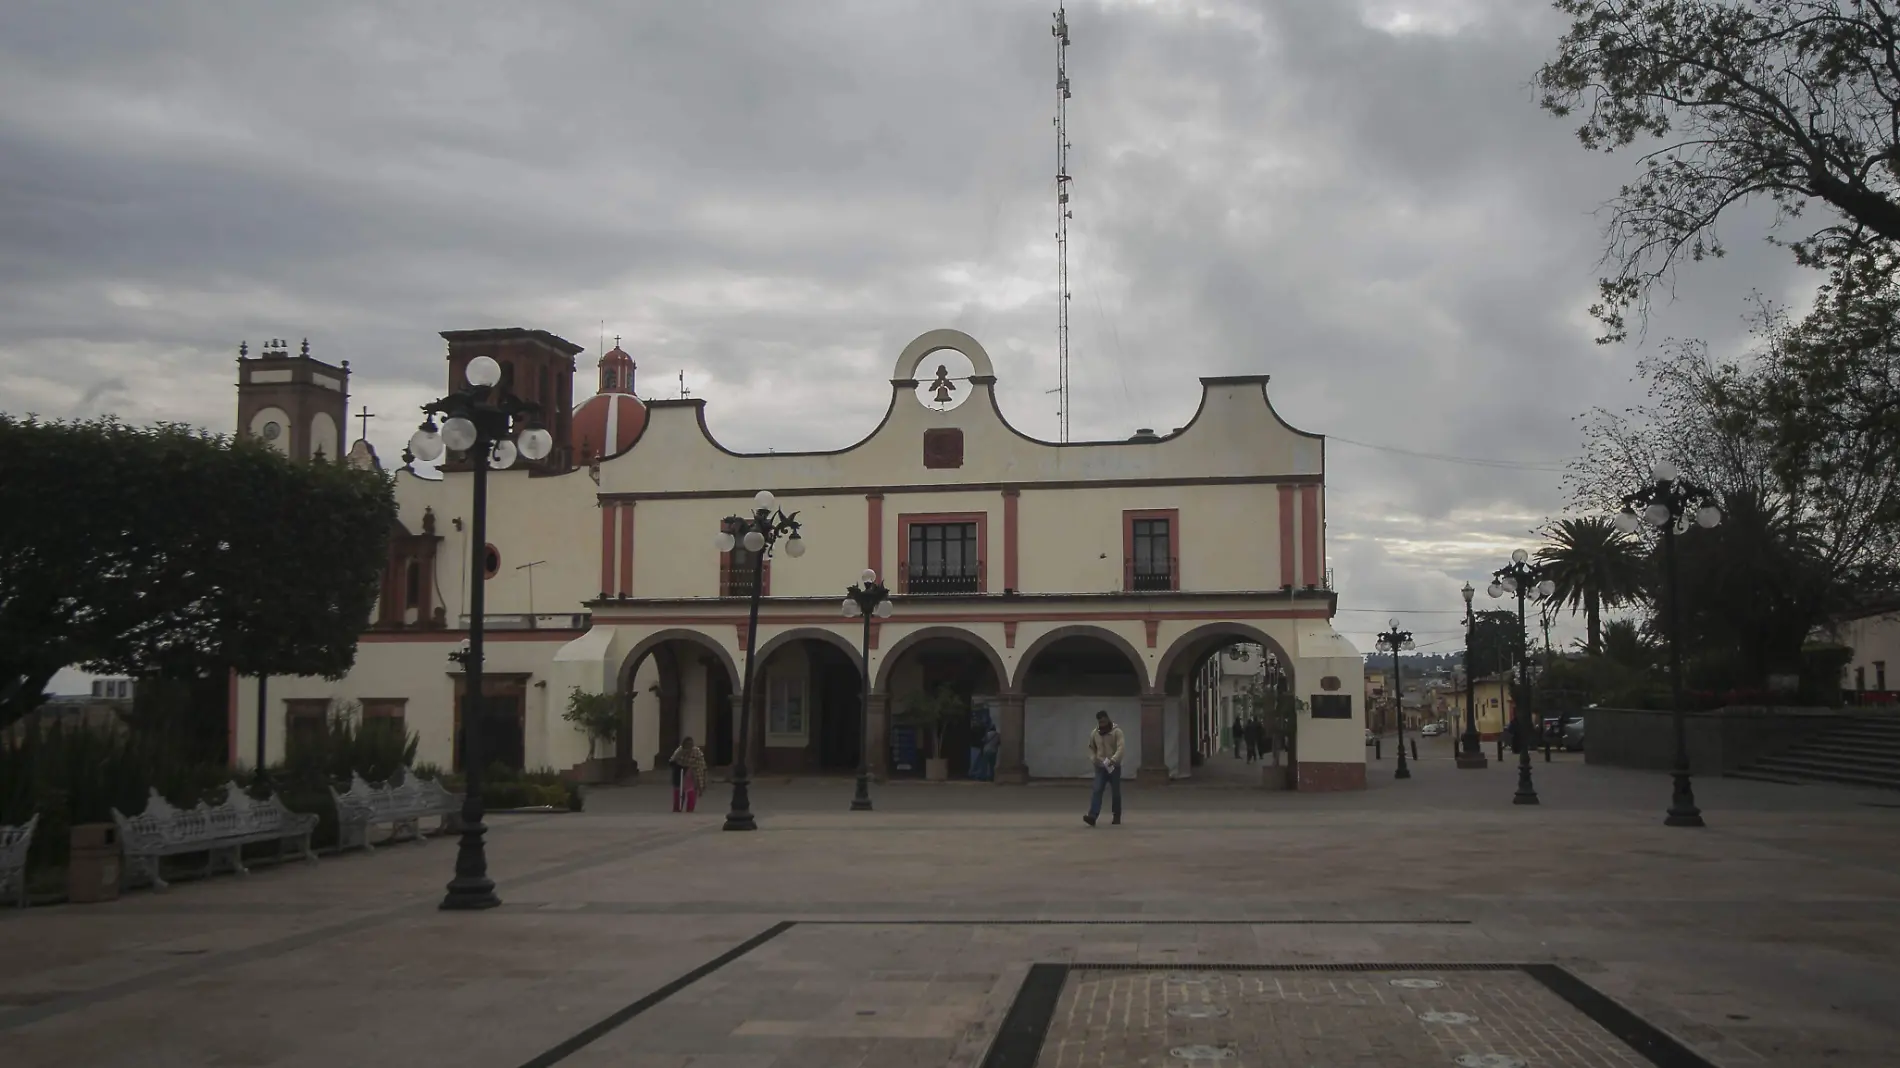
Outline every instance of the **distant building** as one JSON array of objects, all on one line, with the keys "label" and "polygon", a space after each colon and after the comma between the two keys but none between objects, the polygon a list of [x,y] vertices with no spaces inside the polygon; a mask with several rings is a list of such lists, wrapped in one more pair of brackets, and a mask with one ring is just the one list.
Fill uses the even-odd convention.
[{"label": "distant building", "polygon": [[[1896,701],[1895,689],[1900,689],[1900,606],[1890,605],[1869,607],[1837,619],[1826,629],[1833,639],[1852,649],[1852,657],[1842,669],[1841,686],[1849,701],[1868,704],[1890,704]],[[1889,667],[1895,668],[1896,673],[1890,680]]]}]

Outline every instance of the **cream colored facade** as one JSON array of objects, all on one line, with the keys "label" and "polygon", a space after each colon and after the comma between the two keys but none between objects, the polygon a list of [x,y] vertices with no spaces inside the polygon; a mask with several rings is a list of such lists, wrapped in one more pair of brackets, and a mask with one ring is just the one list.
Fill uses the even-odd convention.
[{"label": "cream colored facade", "polygon": [[1834,638],[1853,650],[1852,659],[1842,668],[1841,688],[1856,699],[1886,702],[1893,692],[1900,689],[1900,610],[1873,613],[1839,622],[1832,629]]},{"label": "cream colored facade", "polygon": [[[633,446],[590,469],[490,472],[487,540],[498,560],[485,584],[488,688],[504,732],[520,731],[500,749],[528,767],[568,768],[587,758],[586,741],[559,717],[574,689],[621,694],[623,728],[617,756],[651,769],[685,733],[699,739],[716,765],[731,760],[739,732],[735,701],[745,660],[748,600],[727,584],[712,536],[762,488],[802,524],[803,556],[771,558],[759,617],[749,759],[753,770],[849,770],[868,726],[870,758],[881,774],[902,770],[890,713],[924,684],[950,684],[987,711],[999,734],[998,781],[1088,774],[1082,747],[1095,710],[1106,709],[1127,729],[1129,773],[1143,780],[1188,775],[1195,732],[1190,680],[1214,651],[1239,641],[1263,646],[1290,669],[1294,694],[1329,696],[1299,724],[1303,787],[1352,788],[1364,785],[1362,660],[1334,630],[1324,551],[1324,440],[1283,423],[1268,401],[1266,375],[1204,379],[1199,411],[1169,436],[1058,444],[1027,437],[1004,420],[991,358],[969,335],[942,329],[920,336],[895,359],[886,418],[860,443],[834,452],[737,454],[711,438],[701,399],[648,401],[648,423]],[[421,739],[420,759],[450,766],[456,757],[457,650],[467,627],[472,476],[462,471],[426,479],[405,468],[395,474],[401,524],[380,609],[345,680],[270,679],[266,753],[282,754],[287,712],[327,698],[399,712]],[[862,622],[841,618],[841,595],[867,566],[893,588],[894,615],[871,626],[869,716],[859,705]],[[975,560],[947,591],[919,591],[913,539],[974,528]],[[933,352],[958,350],[974,366],[957,406],[942,411],[917,396]],[[255,684],[239,679],[233,692],[235,754],[255,750]],[[1144,577],[1134,577],[1136,521],[1166,532]],[[945,747],[956,764],[984,730],[974,725]]]}]

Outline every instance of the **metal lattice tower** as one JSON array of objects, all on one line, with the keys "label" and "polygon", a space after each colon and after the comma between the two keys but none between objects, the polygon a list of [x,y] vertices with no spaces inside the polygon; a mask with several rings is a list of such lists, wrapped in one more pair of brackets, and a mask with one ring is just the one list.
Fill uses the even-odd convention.
[{"label": "metal lattice tower", "polygon": [[1069,142],[1067,133],[1066,106],[1071,94],[1066,67],[1066,51],[1071,41],[1064,6],[1060,4],[1053,16],[1052,35],[1056,41],[1057,62],[1055,127],[1056,145],[1057,240],[1059,297],[1058,340],[1059,375],[1058,394],[1059,440],[1065,442],[1070,439],[1069,308],[1071,298],[1068,265],[1068,224],[1073,215],[1070,206]]}]

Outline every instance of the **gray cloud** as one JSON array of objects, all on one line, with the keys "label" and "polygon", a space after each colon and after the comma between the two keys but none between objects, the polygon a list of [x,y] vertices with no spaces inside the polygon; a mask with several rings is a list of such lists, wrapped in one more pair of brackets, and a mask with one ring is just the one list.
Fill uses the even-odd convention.
[{"label": "gray cloud", "polygon": [[[0,409],[182,419],[229,430],[236,342],[308,335],[318,355],[351,360],[378,450],[398,454],[414,408],[443,383],[439,329],[518,324],[550,329],[591,347],[601,332],[624,334],[649,395],[672,396],[682,370],[718,434],[738,448],[838,446],[861,436],[883,412],[887,363],[908,338],[940,324],[971,330],[998,360],[1004,410],[1027,431],[1054,435],[1052,48],[1045,4],[999,0],[835,4],[536,3],[232,5],[150,0],[101,16],[96,5],[10,4],[0,16]],[[1577,412],[1634,400],[1632,350],[1596,348],[1587,316],[1600,238],[1594,210],[1633,171],[1630,157],[1585,154],[1566,125],[1537,111],[1527,83],[1562,28],[1552,11],[1510,0],[1123,1],[1073,5],[1075,428],[1084,437],[1182,425],[1199,398],[1195,375],[1267,371],[1278,409],[1298,427],[1418,452],[1541,464],[1575,451]],[[1457,611],[1457,585],[1494,567],[1565,499],[1554,473],[1447,462],[1332,442],[1329,533],[1348,633],[1363,644],[1389,607]],[[1692,270],[1649,336],[1698,335],[1733,348],[1748,288],[1797,298],[1811,282],[1756,238],[1762,218],[1738,220],[1730,258]]]}]

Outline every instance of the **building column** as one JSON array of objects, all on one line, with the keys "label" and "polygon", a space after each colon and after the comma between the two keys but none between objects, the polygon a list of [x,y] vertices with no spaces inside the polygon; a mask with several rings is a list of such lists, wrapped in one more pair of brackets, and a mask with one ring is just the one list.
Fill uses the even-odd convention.
[{"label": "building column", "polygon": [[888,780],[890,774],[889,697],[886,693],[873,692],[869,696],[868,714],[866,720],[869,773],[874,780],[880,782]]},{"label": "building column", "polygon": [[999,783],[1021,784],[1026,783],[1028,776],[1025,759],[1025,696],[1018,693],[1006,693],[998,696],[999,719],[997,726],[1000,737],[1000,746],[994,782]]},{"label": "building column", "polygon": [[1165,784],[1168,780],[1168,770],[1165,763],[1165,696],[1160,692],[1140,696],[1140,733],[1142,752],[1137,778],[1145,784]]}]

